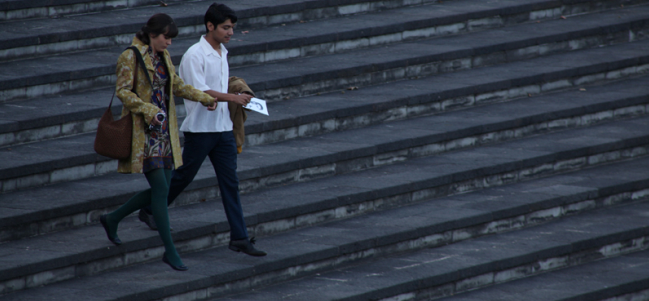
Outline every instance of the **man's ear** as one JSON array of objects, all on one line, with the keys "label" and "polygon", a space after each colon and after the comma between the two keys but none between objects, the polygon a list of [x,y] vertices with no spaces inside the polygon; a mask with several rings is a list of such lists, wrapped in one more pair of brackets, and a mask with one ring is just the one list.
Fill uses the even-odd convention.
[{"label": "man's ear", "polygon": [[214,24],[212,22],[208,21],[206,24],[206,26],[208,30],[208,32],[210,32],[214,30],[215,28]]}]

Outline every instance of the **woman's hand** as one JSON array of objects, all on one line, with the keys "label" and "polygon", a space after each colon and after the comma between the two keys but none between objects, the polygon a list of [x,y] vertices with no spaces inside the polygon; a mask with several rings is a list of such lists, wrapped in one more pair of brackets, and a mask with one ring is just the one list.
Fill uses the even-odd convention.
[{"label": "woman's hand", "polygon": [[208,106],[207,105],[207,110],[210,111],[215,111],[217,107],[217,98],[214,98],[214,103],[212,105]]},{"label": "woman's hand", "polygon": [[[154,116],[150,123],[152,125],[157,126],[162,124],[161,121],[158,120],[156,116]],[[157,113],[163,113],[164,115],[164,111],[162,110],[161,110]]]}]

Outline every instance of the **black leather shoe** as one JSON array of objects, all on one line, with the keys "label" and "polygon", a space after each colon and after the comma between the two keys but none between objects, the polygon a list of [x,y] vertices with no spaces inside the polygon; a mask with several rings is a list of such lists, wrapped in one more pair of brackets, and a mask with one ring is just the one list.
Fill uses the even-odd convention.
[{"label": "black leather shoe", "polygon": [[255,238],[254,237],[250,239],[251,240],[246,239],[230,241],[229,245],[229,249],[230,249],[237,252],[242,252],[249,255],[254,256],[266,256],[267,254],[266,252],[259,250],[254,247],[255,242]]},{"label": "black leather shoe", "polygon": [[[149,228],[153,230],[157,230],[157,226],[154,219],[152,215],[148,214],[143,208],[139,212],[138,216],[139,220],[145,223]],[[170,225],[170,231],[173,231],[173,229]]]},{"label": "black leather shoe", "polygon": [[106,219],[106,215],[101,215],[100,217],[100,221],[104,229],[109,240],[116,245],[121,245],[122,243],[119,237],[114,237],[114,238],[110,236],[108,226]]},{"label": "black leather shoe", "polygon": [[175,270],[180,271],[187,271],[188,269],[188,267],[184,265],[177,266],[172,264],[166,257],[166,253],[164,253],[163,256],[162,261],[167,264],[172,268]]},{"label": "black leather shoe", "polygon": [[157,230],[157,226],[154,219],[152,215],[148,214],[144,209],[140,209],[138,216],[139,220],[145,223],[149,228],[153,230]]}]

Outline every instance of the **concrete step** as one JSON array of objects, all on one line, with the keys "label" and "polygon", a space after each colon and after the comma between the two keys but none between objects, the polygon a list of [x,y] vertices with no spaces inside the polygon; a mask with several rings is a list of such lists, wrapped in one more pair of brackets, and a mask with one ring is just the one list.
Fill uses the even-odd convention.
[{"label": "concrete step", "polygon": [[462,301],[495,300],[509,301],[518,300],[541,301],[578,300],[589,301],[602,300],[611,301],[634,300],[649,300],[649,265],[649,251],[643,251],[622,255],[618,257],[602,260],[571,268],[555,271],[540,275],[494,286],[442,299],[446,301]]},{"label": "concrete step", "polygon": [[[603,61],[598,48],[576,58],[572,53],[562,55],[571,65],[550,68],[553,72],[549,74],[546,58],[513,63],[452,74],[362,89],[345,94],[333,94],[282,102],[271,109],[272,118],[268,120],[260,115],[252,115],[247,127],[248,145],[241,158],[245,162],[258,151],[252,146],[294,138],[345,130],[397,119],[411,118],[423,114],[477,106],[571,86],[595,80],[614,79],[624,75],[645,71],[649,63],[637,69],[637,51],[645,48],[634,43],[622,46],[615,56],[607,55]],[[468,138],[459,132],[445,138],[451,141],[461,141],[484,135],[500,135],[504,131],[518,131],[518,136],[534,134],[543,129],[567,126],[584,126],[607,119],[646,114],[646,89],[643,84],[644,78],[598,87],[586,87],[584,91],[576,91],[559,96],[544,96],[537,101],[536,97],[524,102],[527,107],[538,107],[537,119],[528,119],[528,111],[515,104],[498,104],[493,113],[510,122],[508,126],[494,131],[485,127],[473,133]],[[114,172],[116,161],[98,155],[93,151],[94,132],[21,145],[6,146],[0,149],[8,159],[0,163],[0,182],[2,191],[6,192],[101,175]],[[65,124],[61,127],[48,127],[32,136],[33,140],[46,138],[49,133],[59,134],[76,128]],[[252,173],[265,178],[278,172],[258,174],[269,164],[253,160],[258,164]],[[12,110],[23,112],[26,117],[37,108],[21,108]],[[438,117],[423,119],[437,123]],[[314,162],[304,168],[315,168]],[[609,93],[609,89],[624,92]],[[502,74],[494,78],[493,73]],[[643,50],[640,56],[647,56]],[[507,116],[497,112],[507,112]]]},{"label": "concrete step", "polygon": [[[425,289],[437,292],[456,293],[495,283],[645,249],[649,232],[646,222],[649,202],[632,202],[636,198],[645,198],[649,192],[646,171],[649,161],[645,158],[539,180],[487,189],[480,192],[430,200],[394,209],[376,212],[265,237],[258,242],[259,247],[270,252],[266,258],[252,258],[234,253],[223,247],[182,255],[190,270],[185,273],[174,272],[159,261],[162,251],[159,247],[133,253],[133,244],[136,237],[148,236],[151,241],[157,235],[128,220],[119,234],[126,245],[115,247],[106,240],[100,227],[91,227],[54,235],[40,242],[22,241],[0,245],[6,269],[0,275],[7,276],[39,268],[71,265],[37,277],[13,280],[6,288],[35,287],[3,296],[5,300],[59,300],[93,300],[91,296],[101,296],[102,300],[204,299],[257,289],[266,294],[264,300],[307,300],[329,300],[353,294],[357,300],[373,300]],[[210,202],[193,207],[180,208],[183,222],[175,235],[184,236],[188,225],[206,224],[221,215],[210,210],[219,207]],[[152,262],[93,275],[103,266],[116,267],[124,263],[136,261],[136,257],[156,260]],[[297,289],[286,295],[284,289],[264,286],[305,276],[307,285],[296,279]],[[277,203],[297,205],[298,199],[270,199],[260,196],[271,203],[259,202],[249,207],[263,206],[270,209]],[[88,262],[98,253],[111,254],[115,257],[96,264]],[[411,165],[406,170],[417,173],[431,172],[429,167],[421,168]],[[306,196],[303,189],[299,199],[318,197],[320,193]],[[393,175],[383,179],[373,178],[384,185]],[[245,296],[234,300],[262,300]],[[316,204],[299,203],[305,209]],[[94,252],[86,251],[89,246],[96,248]],[[342,192],[340,187],[328,193]],[[278,213],[269,209],[267,216]],[[350,263],[361,264],[347,269]],[[610,207],[621,202],[628,205]],[[318,186],[326,193],[325,186]]]},{"label": "concrete step", "polygon": [[[490,33],[478,33],[443,39],[427,39],[347,52],[339,54],[295,59],[288,62],[279,62],[233,69],[232,74],[246,78],[260,97],[270,100],[313,94],[320,92],[346,88],[353,85],[360,86],[481,66],[573,50],[626,42],[630,40],[644,39],[648,6],[640,6],[617,14],[610,12],[596,15],[539,24],[535,23],[517,27],[512,30],[497,30]],[[115,84],[115,61],[124,46],[114,48],[48,57],[0,63],[0,68],[7,70],[6,76],[0,79],[0,98],[4,101],[52,95]],[[302,37],[310,32],[301,32],[291,43],[280,43],[283,54],[270,57],[282,59],[300,51],[290,50],[297,44],[307,43],[304,47],[327,44],[324,40],[335,42],[338,35],[325,34],[322,41]],[[255,48],[253,44],[241,42],[242,60],[247,60],[273,52],[262,40]],[[173,59],[177,64],[185,49],[195,43],[196,39],[182,41],[172,52]],[[461,23],[453,23],[445,30],[433,29],[437,32],[451,31],[456,33],[466,26]],[[277,35],[264,30],[257,34],[266,36],[266,41]],[[363,44],[362,37],[356,37],[352,44]],[[236,43],[232,52],[234,62],[238,50]],[[426,36],[431,30],[420,32],[420,37]],[[258,59],[268,63],[265,57]],[[362,35],[362,31],[351,31]]]},{"label": "concrete step", "polygon": [[[148,186],[141,175],[122,176],[109,172],[111,162],[87,150],[92,145],[92,116],[69,120],[79,112],[95,111],[100,115],[108,97],[88,102],[87,110],[57,109],[55,114],[42,114],[44,120],[32,129],[50,127],[66,134],[52,135],[44,131],[44,139],[85,132],[85,134],[41,142],[41,138],[9,142],[0,151],[10,154],[4,161],[24,161],[4,170],[19,173],[19,165],[29,170],[0,194],[0,300],[187,300],[221,297],[346,266],[347,263],[364,264],[360,259],[386,258],[404,252],[454,243],[453,254],[466,254],[466,258],[485,258],[491,262],[461,261],[458,269],[444,275],[454,275],[440,284],[415,271],[426,279],[406,294],[440,285],[457,288],[456,293],[488,283],[489,272],[493,279],[514,279],[525,269],[565,262],[566,265],[646,248],[646,226],[641,225],[649,204],[644,199],[649,193],[648,165],[649,117],[646,116],[645,78],[631,79],[647,71],[644,5],[622,15],[610,12],[233,69],[233,75],[244,76],[261,96],[273,101],[272,118],[253,115],[249,123],[249,144],[238,162],[249,233],[261,237],[259,246],[273,254],[266,258],[252,259],[231,253],[223,245],[229,240],[227,224],[219,202],[213,174],[207,166],[170,211],[176,240],[190,273],[175,273],[159,261],[163,251],[156,232],[150,231],[132,216],[121,225],[120,236],[127,243],[116,248],[105,239],[97,216],[120,205],[136,192]],[[515,241],[501,244],[509,257],[489,257],[500,252],[455,252],[466,239],[500,233],[606,207],[606,215],[591,219],[604,223],[595,229],[591,221],[559,229],[576,229],[574,237],[555,230],[553,238],[519,248]],[[559,3],[574,11],[603,4],[595,1],[506,1],[517,6],[536,7],[537,18],[558,18],[565,11],[557,9]],[[502,1],[479,4],[472,26],[503,26],[493,14],[504,6]],[[67,92],[112,85],[88,83],[103,74],[56,73],[68,82]],[[0,101],[24,112],[24,117],[14,118],[6,124],[28,124],[36,118],[27,116],[41,106],[36,98],[27,101]],[[287,98],[350,86],[361,86],[361,90],[278,101]],[[116,58],[110,49],[85,57],[100,68],[102,58]],[[262,5],[260,8],[283,5],[285,11],[306,11],[291,7],[293,0]],[[368,295],[393,293],[379,288],[358,293],[366,301]],[[450,1],[456,8],[448,11],[462,10],[474,1]],[[5,78],[16,79],[8,64],[0,63]],[[524,238],[548,237],[545,231],[519,234]],[[449,110],[436,116],[376,124]],[[476,107],[488,103],[507,101],[522,96],[535,96],[503,104]],[[289,12],[283,15],[298,25],[313,26],[315,22],[299,23]],[[458,70],[512,61],[503,65],[449,73]],[[532,19],[528,9],[509,14]],[[64,97],[53,102],[59,106],[72,106]],[[284,41],[309,41],[299,34]],[[65,55],[48,61],[65,65]],[[411,79],[411,76],[439,74],[433,78]],[[316,87],[328,78],[341,81]],[[601,45],[621,44],[599,49],[580,50]],[[248,28],[262,28],[269,18]],[[39,157],[59,156],[55,163]],[[630,16],[638,18],[630,22],[618,22]],[[333,8],[334,2],[316,2]],[[610,207],[625,202],[624,209]],[[16,108],[29,102],[32,108]],[[260,33],[251,29],[248,38]],[[29,67],[21,66],[29,78]],[[287,141],[284,139],[320,135]]]},{"label": "concrete step", "polygon": [[[613,208],[608,208],[517,231],[478,238],[453,244],[390,256],[386,256],[351,267],[337,269],[230,297],[223,297],[208,290],[208,300],[220,301],[295,300],[331,301],[336,300],[354,301],[359,300],[514,300],[601,300],[616,296],[615,292],[628,293],[645,290],[649,280],[647,256],[648,252],[646,216],[649,211],[649,204],[645,202]],[[366,223],[350,221],[341,226],[334,226],[317,234],[308,232],[299,238],[292,234],[293,239],[315,244],[335,239],[333,230],[358,225],[356,232],[371,231]],[[428,212],[416,213],[412,211],[412,215],[398,220],[385,219],[403,224],[417,223],[418,218],[431,219]],[[519,287],[516,282],[502,283],[531,276],[519,282],[528,283]],[[582,295],[573,296],[576,291],[587,291]],[[378,218],[374,227],[381,227]]]},{"label": "concrete step", "polygon": [[[358,120],[366,120],[365,116],[380,116],[387,110],[395,110],[397,105],[402,108],[406,100],[402,94],[406,93],[410,104],[417,98],[419,103],[409,105],[407,117],[454,107],[442,104],[453,102],[453,98],[477,98],[480,103],[486,99],[505,99],[520,96],[520,93],[510,93],[512,85],[491,76],[479,76],[484,70],[469,73],[467,77],[473,77],[474,85],[483,87],[471,94],[459,93],[462,89],[452,89],[458,85],[451,82],[459,76],[426,78],[414,83],[435,87],[433,92],[419,93],[421,88],[411,91],[404,91],[400,86],[407,83],[401,82],[379,87],[361,87],[361,90],[342,95],[331,94],[295,99],[285,102],[275,102],[271,107],[271,116],[262,118],[252,115],[247,123],[248,145],[254,145],[302,135],[303,128],[307,135],[317,134],[319,128],[329,130],[329,123],[353,124]],[[604,39],[599,29],[603,27],[606,20],[589,20],[594,22],[580,22],[580,28],[570,27],[568,31],[561,21],[534,31],[531,24],[477,34],[437,40],[444,43],[448,49],[436,55],[438,63],[408,66],[405,73],[421,76],[438,70],[439,61],[447,61],[446,72],[456,61],[465,68],[469,65],[478,66],[500,62],[520,60],[530,56],[553,53],[545,48],[569,50],[556,45],[572,45],[569,49],[593,47],[627,39],[627,31],[616,31],[617,39],[612,39],[609,32]],[[0,103],[0,146],[7,146],[93,131],[113,92],[111,88],[15,102]],[[584,77],[588,72],[575,75],[571,74],[556,86],[557,78],[542,79],[546,69],[530,68],[522,63],[515,65],[504,65],[495,70],[515,85],[524,86],[531,84],[517,78],[518,74],[536,76],[541,82],[522,92],[533,93],[587,83],[592,81],[618,77],[609,69]],[[373,105],[360,108],[347,101],[350,98],[372,97]],[[467,53],[472,53],[473,63],[467,63],[465,59],[448,60],[449,57],[465,57]],[[249,82],[261,90],[268,77]],[[493,58],[504,54],[498,50],[509,49],[509,54],[500,61]],[[576,60],[574,55],[552,57],[557,60]],[[307,118],[295,118],[299,113],[296,108],[311,115]],[[509,66],[518,66],[518,73],[508,72]],[[642,73],[647,70],[644,66],[629,73]],[[615,17],[608,28],[612,30],[619,19]],[[180,115],[184,114],[181,101],[177,99]],[[48,110],[40,110],[42,103],[48,103]],[[256,68],[244,70],[253,76]],[[545,41],[564,40],[550,45]],[[614,68],[628,68],[628,63]],[[332,114],[338,115],[337,121],[331,119]],[[589,64],[591,60],[582,59],[583,64]],[[115,106],[114,111],[118,113],[121,106]],[[602,56],[612,61],[617,58]],[[548,61],[542,61],[538,64],[547,65]],[[591,30],[598,32],[593,37]],[[459,78],[464,81],[464,72]],[[574,43],[566,43],[566,38]],[[338,103],[333,108],[330,103]],[[388,118],[401,118],[396,115]],[[559,38],[562,32],[565,38]],[[625,75],[630,69],[624,69]],[[423,72],[417,71],[421,67]]]},{"label": "concrete step", "polygon": [[[649,161],[645,156],[649,144],[649,135],[638,135],[648,129],[649,117],[633,120],[621,121],[580,129],[568,130],[494,145],[424,157],[375,168],[247,194],[242,198],[246,221],[251,235],[262,237],[338,219],[348,218],[365,213],[393,208],[437,197],[451,196],[445,204],[464,198],[458,194],[498,187],[519,182],[531,192],[523,198],[525,202],[543,199],[536,207],[509,201],[497,204],[500,211],[455,221],[456,215],[450,215],[439,226],[464,225],[459,228],[448,228],[455,240],[522,226],[529,220],[537,222],[561,216],[566,213],[626,202],[649,195],[649,179],[645,171]],[[95,179],[72,182],[1,196],[2,216],[0,223],[4,243],[0,245],[0,260],[6,268],[0,275],[5,291],[18,290],[83,276],[160,258],[163,250],[156,232],[150,230],[134,218],[126,218],[118,232],[124,245],[115,248],[104,237],[100,226],[71,228],[97,222],[98,215],[122,204],[135,192],[144,188],[143,177],[112,175]],[[173,208],[170,215],[178,248],[185,253],[221,245],[229,240],[229,229],[220,202],[210,201]],[[267,149],[262,159],[275,162],[279,166],[285,165],[286,157],[300,155],[283,148],[282,157],[276,150]],[[567,198],[556,198],[555,185],[571,185],[578,182],[578,186],[597,187],[597,191],[569,187],[566,192],[580,194]],[[588,167],[598,167],[570,175],[553,177],[530,184],[526,181],[568,172],[574,172]],[[65,231],[12,241],[8,239],[57,230]],[[414,228],[411,234],[389,236],[412,239],[418,228]],[[344,160],[339,160],[336,169],[350,168]],[[330,146],[342,143],[332,139],[324,139]],[[35,251],[29,255],[15,251],[29,249]],[[476,212],[454,208],[454,211],[472,214]],[[195,180],[188,194],[195,194],[192,190],[198,184]],[[482,200],[496,205],[491,197]],[[255,163],[241,160],[245,165]],[[215,187],[206,188],[214,193]],[[481,191],[482,196],[492,193]]]},{"label": "concrete step", "polygon": [[[492,49],[486,53],[481,53],[463,44],[455,44],[471,36],[465,35],[447,39],[435,39],[410,42],[335,55],[292,60],[285,62],[238,68],[234,74],[246,79],[252,89],[262,98],[270,100],[286,99],[333,90],[343,91],[351,86],[360,87],[425,76],[441,74],[512,61],[524,60],[519,67],[528,63],[528,67],[544,73],[544,78],[547,88],[559,86],[565,87],[573,85],[572,81],[563,80],[559,83],[555,82],[558,76],[564,80],[568,74],[554,71],[576,64],[581,59],[597,53],[598,61],[596,57],[589,58],[588,67],[583,69],[595,70],[605,55],[611,60],[610,53],[626,47],[645,47],[646,40],[600,48],[577,51],[548,56],[541,56],[545,50],[533,47],[532,53],[518,53],[519,48],[510,49],[517,53],[510,57],[502,56],[506,50],[502,48]],[[645,65],[644,59],[639,57],[634,66]],[[500,65],[487,69],[494,74]],[[330,62],[334,60],[339,63],[334,66]],[[608,69],[614,65],[607,64]]]},{"label": "concrete step", "polygon": [[[0,21],[20,20],[40,18],[57,18],[70,15],[75,15],[110,11],[143,6],[161,6],[161,0],[65,0],[63,1],[59,0],[55,1],[49,0],[32,0],[28,1],[20,0],[2,0],[0,3]],[[164,3],[169,3],[180,2],[180,0],[165,0]]]},{"label": "concrete step", "polygon": [[[149,17],[156,13],[166,13],[173,17],[179,29],[179,37],[198,36],[206,31],[203,22],[204,13],[214,1],[193,1],[189,2],[171,1],[167,7],[161,6],[159,1],[155,1],[158,5],[115,11],[105,11],[99,14],[88,14],[62,17],[57,19],[19,20],[0,23],[7,30],[0,35],[0,61],[47,56],[74,51],[92,50],[120,45],[121,49],[130,44],[135,33],[145,24]],[[347,16],[355,14],[429,3],[434,1],[428,0],[403,1],[399,0],[371,1],[363,0],[349,0],[337,2],[318,0],[307,1],[303,0],[292,0],[268,2],[262,1],[243,3],[232,0],[219,2],[227,5],[236,11],[238,17],[237,28],[240,30],[261,28],[269,26],[286,26],[287,24]],[[23,1],[24,5],[29,5],[27,1]],[[605,6],[615,6],[613,3]],[[609,0],[602,3],[614,2]]]},{"label": "concrete step", "polygon": [[[331,133],[327,135],[282,143],[247,148],[240,156],[239,176],[242,182],[242,192],[248,192],[283,183],[306,180],[313,176],[322,176],[356,170],[410,158],[532,135],[558,129],[583,127],[610,120],[645,115],[647,111],[645,77],[630,81],[590,87],[584,91],[563,92],[480,107],[475,110],[458,111],[368,127],[352,131]],[[82,135],[64,139],[53,140],[42,143],[2,149],[4,153],[3,170],[4,200],[24,198],[24,192],[16,192],[20,188],[33,189],[42,184],[61,182],[64,188],[66,181],[76,180],[103,174],[114,174],[115,162],[98,156],[92,149],[93,135]],[[207,162],[190,189],[197,189],[185,198],[185,203],[191,203],[215,196],[214,177],[211,166]],[[16,226],[28,223],[31,235],[49,231],[35,229],[30,220],[22,217],[7,224]],[[281,159],[279,164],[259,154],[272,153],[282,154],[287,152],[296,153],[291,157]],[[322,145],[328,155],[324,157],[321,151],[305,153],[300,149],[313,149],[315,145]],[[398,134],[401,130],[408,128],[421,129],[408,135]],[[328,145],[331,139],[348,142],[334,147]],[[359,137],[376,137],[380,136],[362,144]],[[332,170],[329,166],[318,172],[318,169],[332,164],[340,166]],[[126,200],[119,198],[114,200],[114,205]],[[94,198],[86,200],[81,195],[83,202],[95,202]],[[138,189],[125,191],[124,197]],[[23,235],[21,230],[15,234]],[[139,179],[144,186],[144,179]]]}]

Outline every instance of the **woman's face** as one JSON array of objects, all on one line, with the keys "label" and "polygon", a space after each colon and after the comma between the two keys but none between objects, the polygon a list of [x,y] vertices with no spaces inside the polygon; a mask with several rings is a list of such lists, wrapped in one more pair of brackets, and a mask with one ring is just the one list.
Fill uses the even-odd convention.
[{"label": "woman's face", "polygon": [[169,38],[164,34],[160,34],[154,37],[151,33],[150,38],[150,44],[149,44],[154,52],[163,52],[170,44],[171,46],[171,38]]}]

